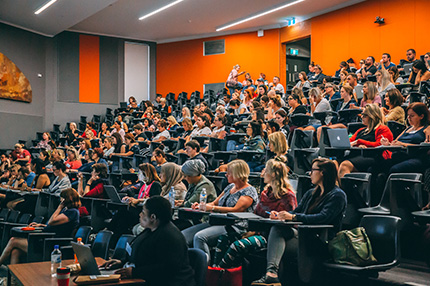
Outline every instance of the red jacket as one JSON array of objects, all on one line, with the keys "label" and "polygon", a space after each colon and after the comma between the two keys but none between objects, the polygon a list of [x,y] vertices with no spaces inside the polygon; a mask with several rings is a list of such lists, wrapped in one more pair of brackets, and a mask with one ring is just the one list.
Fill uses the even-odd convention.
[{"label": "red jacket", "polygon": [[356,139],[357,135],[361,131],[366,128],[361,128],[358,130],[356,132],[350,139],[350,142],[357,140],[357,146],[361,145],[365,145],[367,147],[376,147],[381,145],[380,140],[384,137],[390,141],[390,143],[393,139],[393,135],[389,128],[388,127],[384,125],[379,125],[375,130],[375,142],[363,140],[364,139]]}]

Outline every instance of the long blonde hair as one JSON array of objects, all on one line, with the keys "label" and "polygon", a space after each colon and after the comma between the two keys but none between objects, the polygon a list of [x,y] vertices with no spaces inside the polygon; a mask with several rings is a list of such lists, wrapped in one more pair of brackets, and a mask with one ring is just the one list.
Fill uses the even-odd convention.
[{"label": "long blonde hair", "polygon": [[368,88],[367,96],[366,94],[363,94],[363,100],[366,101],[366,100],[370,100],[374,101],[376,97],[377,95],[378,97],[378,91],[375,84],[373,83],[374,82],[368,81],[364,84],[367,84]]},{"label": "long blonde hair", "polygon": [[278,131],[269,135],[268,138],[269,143],[273,148],[273,152],[277,154],[275,155],[285,155],[288,150],[288,143],[285,136],[283,132]]},{"label": "long blonde hair", "polygon": [[377,104],[367,104],[362,114],[369,117],[369,125],[367,126],[365,134],[367,134],[373,131],[378,127],[383,124],[383,116],[381,110]]},{"label": "long blonde hair", "polygon": [[[272,159],[270,159],[266,164],[265,172],[274,175],[273,179],[270,184],[272,188],[273,193],[276,199],[280,199],[284,195],[293,190],[292,186],[288,178],[288,169],[285,163]],[[266,190],[267,188],[269,186],[266,186]]]}]

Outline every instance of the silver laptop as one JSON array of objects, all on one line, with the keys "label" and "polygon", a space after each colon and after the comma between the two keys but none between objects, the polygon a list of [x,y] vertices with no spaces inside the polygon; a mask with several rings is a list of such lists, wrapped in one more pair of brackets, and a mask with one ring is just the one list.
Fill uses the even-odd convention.
[{"label": "silver laptop", "polygon": [[327,135],[329,139],[330,145],[331,147],[338,148],[350,148],[351,146],[349,139],[348,133],[347,129],[341,128],[337,129],[328,129],[327,131]]},{"label": "silver laptop", "polygon": [[76,255],[81,268],[80,274],[85,275],[109,275],[114,274],[115,270],[100,270],[95,259],[93,255],[90,247],[75,242],[71,242],[72,246],[73,249]]},{"label": "silver laptop", "polygon": [[362,99],[363,97],[363,85],[358,85],[354,87],[354,90],[356,94],[357,98],[358,99]]},{"label": "silver laptop", "polygon": [[406,64],[403,66],[405,74],[406,75],[408,75],[412,72],[413,68],[412,70],[413,63],[410,63]]}]

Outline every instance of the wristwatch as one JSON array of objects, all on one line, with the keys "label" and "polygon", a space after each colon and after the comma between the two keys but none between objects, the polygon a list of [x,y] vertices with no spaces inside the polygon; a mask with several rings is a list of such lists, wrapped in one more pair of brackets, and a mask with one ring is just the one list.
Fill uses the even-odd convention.
[{"label": "wristwatch", "polygon": [[292,220],[291,218],[292,221],[296,221],[296,215],[294,213],[292,216]]}]

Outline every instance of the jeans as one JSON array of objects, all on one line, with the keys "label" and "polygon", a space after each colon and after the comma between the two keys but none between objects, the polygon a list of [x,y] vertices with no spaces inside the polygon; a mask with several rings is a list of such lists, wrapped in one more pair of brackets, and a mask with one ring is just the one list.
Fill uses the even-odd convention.
[{"label": "jeans", "polygon": [[250,172],[260,172],[264,169],[265,165],[264,165],[259,162],[252,161],[248,161],[247,163],[250,169]]},{"label": "jeans", "polygon": [[288,243],[288,249],[298,249],[298,231],[293,228],[289,228],[282,226],[273,226],[270,231],[267,243],[267,272],[278,274],[280,262],[283,256]]},{"label": "jeans", "polygon": [[230,151],[239,150],[243,149],[244,145],[245,144],[239,144],[234,140],[230,140],[227,142],[226,151]]},{"label": "jeans", "polygon": [[185,237],[187,244],[196,248],[203,250],[207,255],[208,263],[210,260],[210,247],[215,246],[220,235],[227,234],[225,226],[212,226],[207,223],[203,223],[193,226],[182,231],[182,232]]}]

